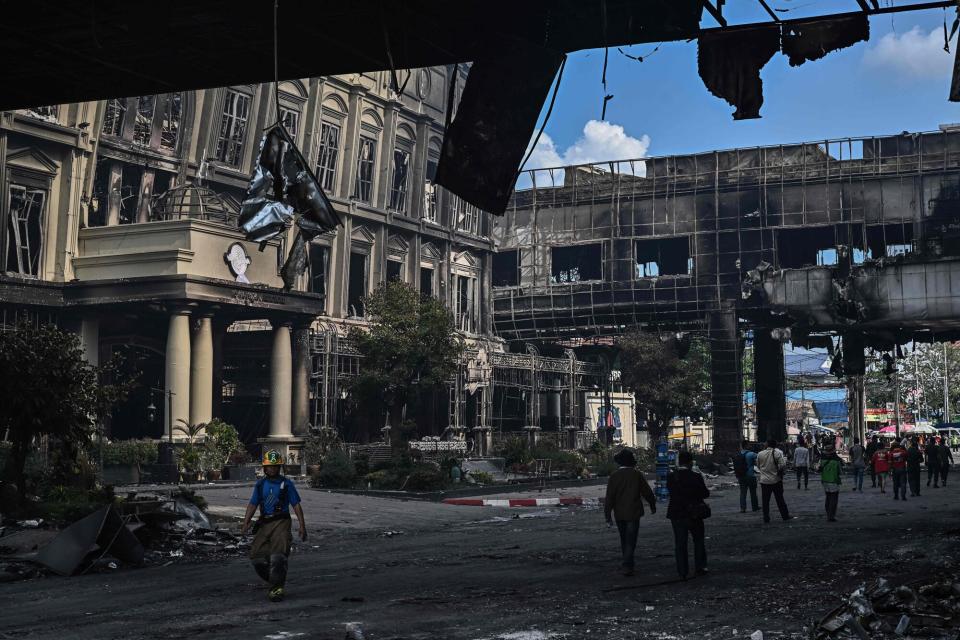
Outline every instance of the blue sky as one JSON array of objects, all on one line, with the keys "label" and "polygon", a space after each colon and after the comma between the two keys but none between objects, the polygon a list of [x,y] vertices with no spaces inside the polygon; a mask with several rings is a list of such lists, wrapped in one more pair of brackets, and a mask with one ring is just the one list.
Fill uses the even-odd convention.
[{"label": "blue sky", "polygon": [[[732,118],[733,107],[708,93],[697,73],[696,41],[664,43],[659,50],[641,63],[628,59],[611,48],[607,73],[608,92],[616,96],[608,105],[606,122],[599,123],[604,92],[600,82],[603,59],[603,50],[582,51],[569,56],[554,110],[545,133],[527,168],[636,157],[667,155],[728,148],[936,129],[939,124],[960,122],[960,103],[947,102],[953,57],[943,51],[943,11],[939,9],[871,17],[871,39],[792,69],[779,53],[763,68],[764,100],[761,119],[735,122]],[[773,7],[793,9],[784,18],[803,17],[803,13],[857,10],[855,0],[771,0]],[[733,24],[765,19],[756,2],[735,0],[725,7]],[[631,54],[647,56],[657,43],[632,46],[624,50]],[[711,18],[704,17],[703,27],[715,26]],[[955,12],[949,11],[946,18],[952,23]]]}]

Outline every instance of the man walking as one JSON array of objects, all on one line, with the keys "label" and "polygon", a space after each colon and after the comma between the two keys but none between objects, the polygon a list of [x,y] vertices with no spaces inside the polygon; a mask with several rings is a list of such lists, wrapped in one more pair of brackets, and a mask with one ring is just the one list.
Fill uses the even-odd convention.
[{"label": "man walking", "polygon": [[828,522],[835,522],[836,518],[841,480],[841,460],[837,455],[834,446],[828,443],[824,448],[821,464],[821,481],[825,494],[825,508]]},{"label": "man walking", "polygon": [[639,530],[639,520],[644,515],[643,500],[648,502],[652,513],[656,513],[656,500],[652,490],[641,472],[636,469],[636,459],[631,449],[623,449],[613,459],[620,466],[609,478],[605,496],[604,513],[607,525],[611,526],[615,517],[620,537],[622,556],[622,573],[626,576],[634,576],[634,556]]},{"label": "man walking", "polygon": [[740,490],[740,505],[741,513],[746,513],[747,495],[749,491],[753,513],[760,510],[757,494],[757,486],[756,467],[757,454],[749,448],[749,441],[743,440],[740,451],[734,458],[734,473],[737,478]]},{"label": "man walking", "polygon": [[872,486],[874,489],[877,485],[877,481],[875,469],[873,465],[873,457],[879,445],[879,440],[878,436],[874,435],[866,447],[866,455],[865,455],[868,466],[869,464]]},{"label": "man walking", "polygon": [[911,497],[916,497],[920,496],[921,473],[921,465],[923,461],[923,454],[919,447],[919,441],[917,436],[913,436],[911,440],[911,445],[907,451],[907,474]]},{"label": "man walking", "polygon": [[890,464],[892,472],[894,499],[897,500],[901,499],[906,501],[907,467],[907,452],[900,443],[895,440],[892,445],[889,455]]},{"label": "man walking", "polygon": [[943,487],[947,487],[947,479],[950,467],[954,462],[953,456],[950,448],[947,445],[945,436],[938,447],[938,456],[940,480]]},{"label": "man walking", "polygon": [[925,449],[925,461],[927,468],[927,478],[928,476],[927,486],[930,487],[932,480],[934,488],[939,488],[939,479],[940,477],[939,462],[940,457],[938,451],[937,438],[929,437]]},{"label": "man walking", "polygon": [[865,458],[865,449],[860,443],[859,438],[855,438],[854,443],[849,450],[850,460],[853,470],[853,491],[858,491],[862,492],[863,481],[866,463]]},{"label": "man walking", "polygon": [[261,513],[255,527],[255,535],[249,554],[257,574],[270,584],[269,599],[274,602],[282,600],[292,539],[290,508],[294,510],[299,523],[300,540],[307,541],[307,535],[300,497],[293,482],[282,475],[283,457],[278,450],[268,450],[262,458],[264,477],[257,482],[247,507],[241,533],[246,534],[250,526],[251,518],[259,506]]},{"label": "man walking", "polygon": [[767,441],[767,447],[757,455],[757,467],[760,473],[759,482],[761,486],[763,517],[765,523],[770,523],[770,500],[771,496],[775,497],[780,514],[784,521],[791,520],[787,506],[784,499],[783,486],[783,476],[786,471],[786,459],[783,453],[776,447],[777,443],[774,438]]},{"label": "man walking", "polygon": [[796,448],[794,452],[794,464],[796,472],[797,483],[798,491],[801,487],[801,477],[803,482],[803,489],[808,490],[810,458],[810,451],[806,446],[805,441],[802,436],[798,440]]},{"label": "man walking", "polygon": [[885,481],[889,471],[890,465],[889,453],[885,448],[885,443],[882,440],[878,443],[878,447],[872,456],[873,467],[881,493],[885,493]]}]

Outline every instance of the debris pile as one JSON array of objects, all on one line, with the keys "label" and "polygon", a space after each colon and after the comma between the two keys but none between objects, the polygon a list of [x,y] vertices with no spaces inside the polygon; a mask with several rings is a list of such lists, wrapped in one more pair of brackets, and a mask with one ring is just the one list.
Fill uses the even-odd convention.
[{"label": "debris pile", "polygon": [[822,619],[814,631],[814,638],[821,640],[848,638],[858,638],[864,640],[898,637],[909,638],[926,638],[955,640],[960,623],[960,582],[954,577],[942,577],[930,580],[924,580],[894,587],[885,579],[881,578],[869,589],[862,585],[847,598],[846,603],[835,609]]}]

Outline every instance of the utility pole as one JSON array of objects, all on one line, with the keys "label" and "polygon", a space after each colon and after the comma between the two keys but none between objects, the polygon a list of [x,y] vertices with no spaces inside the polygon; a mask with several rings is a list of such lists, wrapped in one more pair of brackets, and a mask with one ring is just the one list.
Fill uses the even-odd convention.
[{"label": "utility pole", "polygon": [[943,379],[944,385],[943,391],[944,395],[943,406],[943,423],[950,423],[950,413],[948,371],[948,352],[947,343],[943,341],[944,375]]},{"label": "utility pole", "polygon": [[896,439],[899,441],[901,437],[901,422],[899,398],[900,398],[900,389],[899,368],[897,358],[897,346],[895,342],[893,350],[893,361],[895,385],[895,400],[894,404],[895,418],[895,431]]}]

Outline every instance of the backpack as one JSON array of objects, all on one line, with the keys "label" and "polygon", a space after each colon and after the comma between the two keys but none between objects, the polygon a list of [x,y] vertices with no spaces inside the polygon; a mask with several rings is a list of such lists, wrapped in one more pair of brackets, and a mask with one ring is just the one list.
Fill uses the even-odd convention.
[{"label": "backpack", "polygon": [[733,458],[733,467],[734,473],[737,478],[741,478],[747,475],[747,462],[745,452],[741,451]]}]

